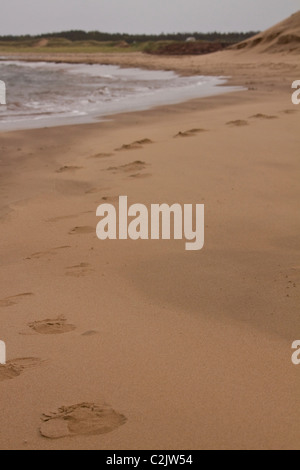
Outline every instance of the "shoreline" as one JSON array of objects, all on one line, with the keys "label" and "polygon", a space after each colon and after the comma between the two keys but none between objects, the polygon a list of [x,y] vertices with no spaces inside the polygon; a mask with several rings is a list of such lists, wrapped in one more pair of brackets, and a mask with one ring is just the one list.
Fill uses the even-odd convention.
[{"label": "shoreline", "polygon": [[[2,209],[0,213],[1,258],[0,279],[2,290],[0,300],[1,338],[6,344],[9,364],[15,375],[7,377],[0,366],[1,421],[0,449],[99,449],[108,450],[171,449],[290,450],[299,448],[300,423],[298,407],[299,370],[291,362],[291,346],[299,331],[299,287],[298,236],[300,228],[297,212],[300,195],[299,180],[299,108],[291,104],[291,84],[300,74],[300,62],[294,56],[242,54],[227,50],[223,55],[167,59],[164,66],[204,72],[231,71],[232,83],[239,81],[247,90],[188,101],[180,104],[115,115],[113,120],[99,123],[8,132],[1,132],[1,156],[0,161]],[[116,204],[120,195],[127,195],[129,203],[205,204],[205,247],[198,253],[184,253],[181,241],[99,241],[96,236],[96,208],[103,202]],[[86,436],[79,422],[77,436],[55,439],[42,437],[40,429],[47,435],[47,427],[40,418],[56,410],[88,402],[91,410],[108,404],[123,418],[121,426],[107,434]],[[123,57],[121,62],[142,63],[145,58]]]},{"label": "shoreline", "polygon": [[[138,68],[150,70],[173,71],[184,76],[196,74],[218,76],[232,76],[232,81],[229,85],[235,85],[237,80],[245,76],[245,69],[248,73],[249,64],[263,67],[265,73],[271,63],[277,63],[288,70],[290,68],[295,68],[298,56],[297,54],[291,55],[284,53],[258,53],[248,51],[246,55],[243,51],[233,50],[226,50],[210,54],[190,56],[158,56],[139,52],[125,53],[100,53],[96,54],[66,53],[0,53],[1,60],[17,60],[27,62],[50,62],[59,64],[64,63],[68,64],[105,65],[114,65],[124,68]],[[231,59],[234,64],[239,63],[240,69],[231,66]],[[230,73],[234,70],[234,74]],[[253,79],[255,82],[255,75]]]},{"label": "shoreline", "polygon": [[[27,119],[13,121],[14,116],[8,116],[11,121],[6,121],[0,122],[0,132],[7,132],[30,129],[35,129],[49,127],[58,127],[62,126],[91,124],[112,119],[117,115],[134,112],[145,111],[155,108],[160,108],[164,106],[168,106],[179,105],[188,101],[202,99],[207,97],[216,96],[226,93],[232,93],[246,90],[245,88],[237,86],[233,87],[228,84],[230,77],[218,77],[208,76],[212,80],[205,82],[202,80],[205,76],[202,75],[198,77],[203,82],[200,87],[194,82],[192,91],[188,89],[191,85],[178,85],[174,93],[164,97],[162,96],[162,92],[168,93],[168,88],[157,88],[148,98],[144,95],[138,96],[133,96],[130,104],[129,97],[117,101],[113,99],[107,104],[105,102],[99,103],[99,111],[86,112],[81,116],[62,116],[56,115],[44,117],[44,115],[37,119],[28,113]],[[112,108],[101,112],[103,106]],[[44,64],[45,61],[36,63]],[[162,71],[157,69],[152,71]],[[67,64],[65,61],[61,63]]]},{"label": "shoreline", "polygon": [[[42,54],[36,53],[3,53],[0,60],[16,60],[26,62],[47,62],[60,64],[113,65],[123,68],[137,68],[156,71],[171,71],[183,76],[200,75],[226,79],[226,83],[219,86],[226,88],[231,87],[245,88],[244,92],[266,92],[285,91],[297,75],[295,69],[299,68],[297,62],[297,55],[288,56],[284,53],[276,54],[265,54],[247,53],[247,58],[245,62],[243,52],[231,50],[226,50],[211,54],[196,56],[155,56],[143,53],[117,53],[113,54],[103,53],[96,54],[62,53],[50,54],[46,52]],[[168,103],[140,110],[127,111],[134,113],[169,106],[177,106],[183,103],[205,99],[205,97],[196,97],[176,103]],[[267,79],[270,61],[276,69],[282,68],[285,72],[290,71],[284,77],[274,74],[269,82]],[[259,65],[261,70],[258,78],[252,74],[249,82],[249,63]],[[120,114],[127,114],[126,110],[103,116],[105,121]],[[84,125],[93,124],[93,122],[79,122],[72,124],[65,125]],[[0,130],[0,132],[13,132],[23,129]],[[51,127],[65,126],[63,123]],[[97,119],[103,117],[99,116],[94,119],[97,124]],[[233,69],[230,63],[233,59]],[[242,91],[237,89],[237,93]]]}]

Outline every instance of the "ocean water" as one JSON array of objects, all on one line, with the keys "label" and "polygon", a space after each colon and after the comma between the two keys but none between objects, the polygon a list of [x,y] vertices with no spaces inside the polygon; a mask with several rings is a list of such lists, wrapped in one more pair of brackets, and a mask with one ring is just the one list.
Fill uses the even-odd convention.
[{"label": "ocean water", "polygon": [[226,77],[216,77],[200,76],[182,77],[173,72],[165,71],[153,71],[104,65],[37,63],[0,60],[0,79],[6,83],[6,106],[0,105],[0,130],[20,129],[93,122],[105,117],[116,113],[147,109],[155,106],[182,102],[194,98],[208,96],[237,90],[237,87],[222,87],[226,82]]}]

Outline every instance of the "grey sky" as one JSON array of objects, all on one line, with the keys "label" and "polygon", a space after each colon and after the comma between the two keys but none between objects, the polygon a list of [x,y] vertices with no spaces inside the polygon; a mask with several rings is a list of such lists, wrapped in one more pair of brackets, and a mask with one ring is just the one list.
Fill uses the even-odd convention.
[{"label": "grey sky", "polygon": [[146,33],[177,32],[241,31],[250,30],[263,30],[282,20],[299,9],[299,0],[0,0],[0,35],[11,34],[35,34],[73,29],[96,30],[111,32]]}]

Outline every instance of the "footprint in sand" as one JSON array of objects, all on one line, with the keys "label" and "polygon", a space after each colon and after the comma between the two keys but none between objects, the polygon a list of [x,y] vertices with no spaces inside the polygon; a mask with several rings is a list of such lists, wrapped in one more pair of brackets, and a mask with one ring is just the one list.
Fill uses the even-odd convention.
[{"label": "footprint in sand", "polygon": [[111,153],[101,153],[87,157],[89,159],[100,159],[112,157],[115,154]]},{"label": "footprint in sand", "polygon": [[203,129],[192,129],[187,131],[181,132],[180,132],[174,136],[174,138],[187,137],[192,137],[197,135],[198,134],[205,132],[207,132],[207,130]]},{"label": "footprint in sand", "polygon": [[94,330],[89,330],[85,332],[80,335],[86,337],[94,336],[99,334],[98,331]]},{"label": "footprint in sand", "polygon": [[72,247],[70,246],[60,246],[62,247],[58,247],[42,252],[33,253],[33,254],[26,258],[26,260],[37,259],[48,256],[53,256],[57,255],[60,251],[65,249],[69,249]]},{"label": "footprint in sand", "polygon": [[119,196],[103,196],[102,199],[102,201],[107,202],[118,202],[119,200]]},{"label": "footprint in sand", "polygon": [[278,116],[272,115],[268,115],[259,113],[259,114],[254,115],[249,118],[252,119],[258,119],[271,120],[278,119]]},{"label": "footprint in sand", "polygon": [[71,172],[76,171],[82,169],[82,167],[72,166],[64,166],[60,168],[61,169],[56,170],[56,173],[60,173]]},{"label": "footprint in sand", "polygon": [[66,196],[79,196],[83,194],[89,189],[90,189],[90,185],[88,182],[78,181],[68,180],[64,180],[60,181],[59,178],[54,183],[54,189],[61,194],[65,195]]},{"label": "footprint in sand", "polygon": [[152,176],[150,173],[146,173],[142,174],[141,173],[137,173],[135,174],[131,174],[130,176],[131,178],[140,179],[148,178]]},{"label": "footprint in sand", "polygon": [[18,377],[26,370],[38,366],[43,362],[37,358],[21,358],[9,361],[8,361],[6,365],[0,365],[0,382]]},{"label": "footprint in sand", "polygon": [[4,299],[0,300],[0,307],[9,307],[13,306],[17,304],[22,300],[27,297],[33,296],[35,294],[31,293],[23,293],[15,296],[8,297]]},{"label": "footprint in sand", "polygon": [[78,227],[74,227],[69,233],[70,235],[79,234],[86,234],[95,233],[95,229],[94,227],[86,226],[76,226]]},{"label": "footprint in sand", "polygon": [[234,120],[236,121],[232,121],[225,123],[229,126],[235,127],[239,127],[248,126],[249,125],[248,121],[244,120]]},{"label": "footprint in sand", "polygon": [[[51,218],[46,220],[46,222],[53,223],[61,221],[66,220],[77,218],[81,214],[86,214],[93,213],[93,211],[84,211],[86,212],[82,212],[79,214],[72,214],[63,216],[59,216]],[[59,247],[55,249],[59,249],[64,248],[66,247]]]},{"label": "footprint in sand", "polygon": [[134,144],[142,145],[146,145],[153,144],[153,141],[151,139],[145,138],[134,142]]},{"label": "footprint in sand", "polygon": [[83,277],[93,272],[95,272],[94,271],[89,263],[79,263],[81,264],[65,268],[67,269],[66,276],[74,277],[79,278],[79,277]]},{"label": "footprint in sand", "polygon": [[284,110],[281,112],[288,115],[295,114],[297,111],[294,109],[286,109],[288,110]]},{"label": "footprint in sand", "polygon": [[102,192],[103,193],[105,191],[109,191],[112,189],[109,187],[93,187],[89,188],[86,192],[85,190],[85,194],[97,194]]},{"label": "footprint in sand", "polygon": [[121,173],[127,173],[136,174],[146,169],[147,165],[145,162],[137,160],[137,161],[120,166],[116,167],[109,167],[106,171],[110,171],[114,174]]},{"label": "footprint in sand", "polygon": [[58,222],[64,220],[72,219],[78,217],[78,214],[77,214],[72,215],[60,216],[52,218],[46,220],[46,222],[52,222],[50,223]]},{"label": "footprint in sand", "polygon": [[28,324],[28,327],[34,331],[40,334],[48,335],[61,334],[67,333],[75,330],[76,328],[73,324],[68,324],[66,319],[64,317],[60,317],[56,319],[47,319],[40,321],[36,321]]},{"label": "footprint in sand", "polygon": [[129,144],[125,144],[120,147],[121,148],[116,148],[115,151],[118,151],[135,150],[143,148],[142,145],[141,145],[137,143],[133,143]]},{"label": "footprint in sand", "polygon": [[91,188],[84,193],[86,194],[95,194],[99,193],[103,191],[103,188]]},{"label": "footprint in sand", "polygon": [[40,434],[44,437],[50,439],[56,439],[81,435],[100,435],[112,432],[127,422],[126,417],[112,409],[111,407],[105,404],[101,405],[93,403],[82,403],[71,406],[64,406],[54,413],[44,414],[41,418],[43,422],[40,428]]},{"label": "footprint in sand", "polygon": [[120,152],[118,151],[134,150],[143,148],[143,145],[148,145],[153,143],[154,142],[147,138],[139,140],[138,140],[129,144],[125,144],[118,148],[114,150]]}]

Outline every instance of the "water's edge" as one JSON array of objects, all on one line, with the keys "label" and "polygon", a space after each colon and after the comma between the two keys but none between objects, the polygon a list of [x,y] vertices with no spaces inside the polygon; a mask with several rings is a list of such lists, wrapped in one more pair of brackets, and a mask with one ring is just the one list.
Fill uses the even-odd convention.
[{"label": "water's edge", "polygon": [[194,75],[186,77],[170,71],[148,70],[137,68],[124,68],[117,66],[57,63],[45,62],[32,62],[0,59],[0,79],[5,80],[7,87],[7,107],[0,106],[0,131],[18,130],[93,123],[106,120],[108,116],[124,113],[145,110],[160,106],[183,103],[189,100],[244,90],[243,87],[230,86],[226,85],[230,77],[218,77]]}]

